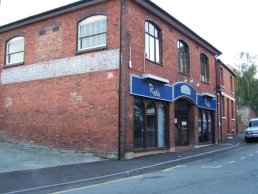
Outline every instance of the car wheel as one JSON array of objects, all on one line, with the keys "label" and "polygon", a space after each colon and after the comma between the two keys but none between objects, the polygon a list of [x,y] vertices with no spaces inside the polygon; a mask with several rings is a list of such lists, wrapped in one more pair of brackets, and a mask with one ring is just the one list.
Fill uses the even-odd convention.
[{"label": "car wheel", "polygon": [[246,138],[245,139],[246,143],[249,143],[250,141],[250,139]]}]

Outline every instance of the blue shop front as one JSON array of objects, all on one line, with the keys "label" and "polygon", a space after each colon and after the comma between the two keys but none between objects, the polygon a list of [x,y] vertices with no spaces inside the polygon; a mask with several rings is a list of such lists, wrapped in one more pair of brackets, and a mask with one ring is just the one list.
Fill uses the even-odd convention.
[{"label": "blue shop front", "polygon": [[164,150],[176,148],[178,146],[195,146],[201,144],[210,144],[215,143],[215,124],[216,96],[207,92],[198,93],[190,84],[183,82],[177,82],[172,85],[166,79],[150,74],[142,74],[141,76],[131,75],[130,94],[134,96],[133,131],[133,146],[134,152],[154,150]]}]

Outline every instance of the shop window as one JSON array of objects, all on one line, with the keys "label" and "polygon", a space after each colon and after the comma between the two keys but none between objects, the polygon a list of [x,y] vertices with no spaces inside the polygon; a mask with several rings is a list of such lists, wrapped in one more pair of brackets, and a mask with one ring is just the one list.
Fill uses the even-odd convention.
[{"label": "shop window", "polygon": [[161,104],[160,105],[158,108],[158,147],[165,147],[165,139],[166,123],[166,112],[165,105]]},{"label": "shop window", "polygon": [[78,24],[78,49],[79,51],[84,50],[97,48],[104,47],[106,46],[107,28],[107,17],[102,15],[96,15],[98,16],[93,16],[85,19]]},{"label": "shop window", "polygon": [[23,63],[24,61],[24,56],[25,38],[23,37],[15,37],[8,41],[6,47],[6,65],[16,64]]},{"label": "shop window", "polygon": [[144,148],[144,108],[142,100],[138,98],[135,98],[134,105],[134,148],[138,149],[140,148]]},{"label": "shop window", "polygon": [[199,143],[211,143],[212,141],[212,123],[211,112],[207,110],[199,110],[198,125],[198,137]]},{"label": "shop window", "polygon": [[142,149],[155,148],[157,147],[162,148],[166,146],[166,121],[167,117],[166,108],[165,104],[156,101],[144,100],[140,98],[135,98],[134,103],[134,149]]},{"label": "shop window", "polygon": [[208,57],[202,53],[200,56],[201,70],[201,81],[207,83],[209,82],[209,64]]},{"label": "shop window", "polygon": [[148,102],[146,110],[146,116],[147,124],[146,128],[147,142],[147,147],[156,147],[156,111],[154,103],[151,101],[149,102]]},{"label": "shop window", "polygon": [[146,21],[145,24],[145,58],[156,63],[161,63],[161,31],[159,27],[153,23],[148,21]]},{"label": "shop window", "polygon": [[190,73],[190,69],[189,65],[190,67],[189,60],[189,49],[188,45],[184,42],[180,40],[177,42],[178,56],[178,70],[181,74],[182,73],[186,75],[189,75]]}]

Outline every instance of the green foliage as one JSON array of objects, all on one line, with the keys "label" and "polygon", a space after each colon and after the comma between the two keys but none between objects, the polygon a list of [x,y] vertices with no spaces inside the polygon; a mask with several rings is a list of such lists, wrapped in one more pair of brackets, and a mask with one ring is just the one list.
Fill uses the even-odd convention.
[{"label": "green foliage", "polygon": [[257,66],[256,64],[257,60],[257,56],[253,56],[246,52],[241,52],[239,60],[237,66],[238,68],[239,69],[233,72],[236,74],[236,89],[237,105],[244,106],[250,106],[257,114],[258,110],[258,81],[256,76],[257,70]]}]

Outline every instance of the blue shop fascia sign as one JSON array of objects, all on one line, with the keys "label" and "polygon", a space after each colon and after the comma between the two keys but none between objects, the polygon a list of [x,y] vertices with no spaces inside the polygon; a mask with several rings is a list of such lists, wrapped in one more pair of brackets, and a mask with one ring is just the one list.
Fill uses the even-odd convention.
[{"label": "blue shop fascia sign", "polygon": [[178,82],[173,85],[174,86],[167,84],[162,84],[154,81],[150,81],[137,76],[131,75],[131,82],[130,93],[133,95],[141,96],[149,98],[155,99],[172,102],[182,97],[190,99],[197,107],[206,109],[215,110],[216,110],[216,99],[212,97],[200,94],[196,92],[194,88],[190,85],[184,82]]},{"label": "blue shop fascia sign", "polygon": [[135,76],[131,76],[131,82],[130,93],[134,95],[161,100],[168,101],[172,101],[172,86],[170,85],[157,83],[153,81],[149,81]]}]

